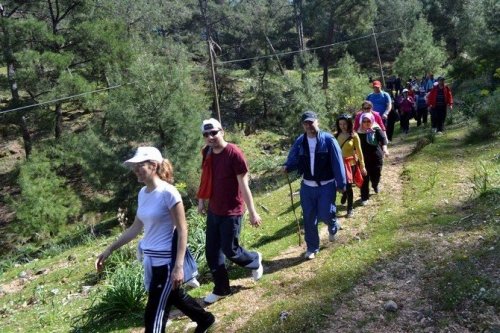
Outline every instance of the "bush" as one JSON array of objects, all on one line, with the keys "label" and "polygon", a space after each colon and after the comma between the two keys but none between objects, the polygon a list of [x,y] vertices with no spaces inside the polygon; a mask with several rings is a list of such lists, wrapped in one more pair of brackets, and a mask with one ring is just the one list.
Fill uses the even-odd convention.
[{"label": "bush", "polygon": [[480,129],[485,138],[490,137],[490,138],[498,136],[500,133],[500,112],[498,112],[498,106],[500,102],[500,89],[496,89],[490,96],[485,98],[484,102],[482,103],[477,111],[476,116]]},{"label": "bush", "polygon": [[68,221],[77,216],[81,210],[82,204],[79,198],[76,194],[70,187],[66,185],[66,179],[56,174],[57,165],[53,161],[43,154],[33,154],[31,158],[25,164],[21,166],[18,181],[21,191],[19,198],[11,199],[11,204],[16,214],[17,223],[12,224],[13,231],[18,235],[32,238],[39,243],[48,240],[59,233]]},{"label": "bush", "polygon": [[187,211],[188,229],[188,247],[196,261],[198,265],[198,271],[202,274],[208,270],[206,262],[205,253],[205,245],[206,241],[205,236],[205,232],[206,226],[205,217],[197,213],[197,208],[193,207]]},{"label": "bush", "polygon": [[132,263],[119,265],[112,273],[107,272],[109,278],[109,282],[105,287],[104,294],[96,294],[93,299],[91,305],[84,314],[76,318],[73,324],[74,331],[95,331],[95,328],[103,325],[113,320],[125,317],[133,317],[142,318],[144,312],[146,295],[143,284],[142,264],[137,261],[132,261]]}]

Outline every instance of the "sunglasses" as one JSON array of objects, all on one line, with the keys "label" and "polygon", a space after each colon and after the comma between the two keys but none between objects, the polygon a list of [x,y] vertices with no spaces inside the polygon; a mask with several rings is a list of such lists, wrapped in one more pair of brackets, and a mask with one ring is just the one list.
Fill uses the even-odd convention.
[{"label": "sunglasses", "polygon": [[214,137],[221,131],[219,130],[213,130],[215,131],[205,132],[204,131],[203,136],[206,138],[210,136]]}]

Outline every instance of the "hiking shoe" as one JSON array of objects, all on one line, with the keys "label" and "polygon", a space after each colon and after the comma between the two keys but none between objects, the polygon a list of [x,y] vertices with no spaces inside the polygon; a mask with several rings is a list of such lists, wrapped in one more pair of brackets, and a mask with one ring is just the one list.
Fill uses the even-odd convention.
[{"label": "hiking shoe", "polygon": [[334,234],[329,234],[329,240],[330,242],[334,242],[336,239],[337,238],[337,234],[336,233]]},{"label": "hiking shoe", "polygon": [[254,281],[258,281],[263,275],[262,255],[260,252],[259,252],[257,252],[258,257],[259,267],[256,269],[252,270],[252,274]]},{"label": "hiking shoe", "polygon": [[364,200],[360,203],[364,206],[368,205],[368,200]]},{"label": "hiking shoe", "polygon": [[379,190],[378,185],[377,187],[373,187],[374,192],[378,194],[379,192]]},{"label": "hiking shoe", "polygon": [[305,259],[311,260],[315,258],[315,252],[312,252],[306,251],[305,256],[304,255]]},{"label": "hiking shoe", "polygon": [[208,304],[212,304],[223,298],[224,298],[229,295],[217,295],[213,293],[211,293],[205,297],[203,301]]},{"label": "hiking shoe", "polygon": [[203,322],[199,322],[197,326],[194,331],[194,333],[203,333],[207,332],[210,327],[215,323],[215,318],[212,313],[206,313],[208,314],[207,318]]},{"label": "hiking shoe", "polygon": [[353,216],[353,210],[348,210],[346,217],[347,218],[352,218]]},{"label": "hiking shoe", "polygon": [[192,279],[186,282],[185,285],[190,287],[194,289],[200,287],[200,283],[199,282],[196,278],[192,278]]},{"label": "hiking shoe", "polygon": [[344,193],[343,192],[341,199],[341,204],[344,205],[346,203],[347,199],[347,195]]}]

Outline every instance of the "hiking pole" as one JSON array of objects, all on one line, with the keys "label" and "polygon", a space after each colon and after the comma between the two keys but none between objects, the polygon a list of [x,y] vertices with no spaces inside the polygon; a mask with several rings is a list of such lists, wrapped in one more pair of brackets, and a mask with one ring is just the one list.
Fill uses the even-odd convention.
[{"label": "hiking pole", "polygon": [[300,224],[296,214],[293,197],[293,192],[290,179],[288,173],[287,171],[286,174],[290,192],[290,196],[292,207],[292,208],[295,218],[297,224],[298,232],[299,246],[303,245],[302,244],[300,232]]}]

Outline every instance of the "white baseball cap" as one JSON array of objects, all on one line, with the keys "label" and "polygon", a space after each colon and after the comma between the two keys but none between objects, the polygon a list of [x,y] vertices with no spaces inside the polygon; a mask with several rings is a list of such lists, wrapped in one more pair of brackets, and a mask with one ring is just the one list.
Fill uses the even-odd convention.
[{"label": "white baseball cap", "polygon": [[211,118],[203,121],[201,128],[202,133],[209,131],[216,130],[222,130],[222,127],[219,121],[213,118]]},{"label": "white baseball cap", "polygon": [[163,158],[160,151],[157,148],[153,147],[138,147],[136,152],[134,156],[131,158],[125,161],[123,164],[128,167],[133,167],[136,163],[140,163],[146,161],[155,161],[161,163],[163,162]]}]

